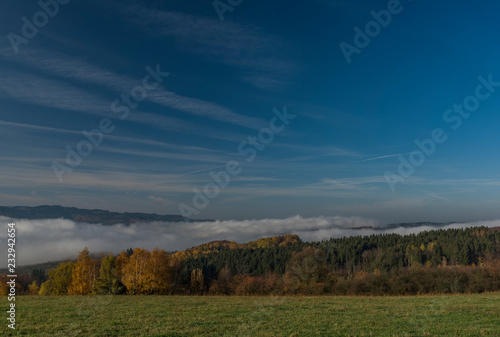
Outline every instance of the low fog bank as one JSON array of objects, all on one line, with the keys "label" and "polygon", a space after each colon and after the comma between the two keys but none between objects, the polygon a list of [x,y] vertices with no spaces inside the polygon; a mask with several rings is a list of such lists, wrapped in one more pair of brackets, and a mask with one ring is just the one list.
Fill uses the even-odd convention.
[{"label": "low fog bank", "polygon": [[118,253],[124,249],[141,247],[150,250],[156,247],[169,251],[178,251],[215,240],[228,240],[242,243],[265,237],[287,234],[297,234],[305,241],[318,241],[349,236],[394,233],[403,235],[436,229],[460,228],[481,226],[492,227],[500,226],[500,220],[450,224],[440,227],[429,226],[385,228],[387,225],[372,219],[357,217],[326,217],[304,218],[297,216],[284,219],[275,219],[181,223],[161,222],[138,223],[128,226],[119,224],[110,226],[80,223],[62,219],[42,220],[17,220],[0,216],[0,222],[4,224],[4,230],[0,230],[0,249],[7,254],[7,223],[16,222],[16,252],[17,266],[73,258],[86,246],[94,253],[101,252],[109,252]]}]

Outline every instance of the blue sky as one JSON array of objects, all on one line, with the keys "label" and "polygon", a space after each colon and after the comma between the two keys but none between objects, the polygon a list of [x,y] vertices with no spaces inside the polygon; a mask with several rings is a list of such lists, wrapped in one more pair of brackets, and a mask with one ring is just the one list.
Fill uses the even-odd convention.
[{"label": "blue sky", "polygon": [[[355,26],[364,30],[367,23],[374,20],[371,11],[387,10],[390,1],[335,1],[285,2],[243,1],[220,19],[211,1],[72,1],[59,5],[58,12],[39,28],[37,35],[19,44],[17,54],[12,46],[12,33],[22,37],[23,17],[33,23],[33,15],[42,10],[36,1],[20,1],[6,4],[0,13],[0,98],[1,175],[0,205],[28,205],[55,204],[86,208],[178,214],[181,203],[193,207],[194,190],[213,182],[210,173],[225,170],[228,162],[239,162],[241,170],[194,218],[241,219],[282,218],[292,216],[362,216],[384,221],[470,221],[500,218],[499,198],[500,90],[481,91],[489,94],[455,131],[442,115],[475,93],[480,77],[500,82],[499,3],[491,0],[476,3],[449,1],[400,1],[398,14],[391,14],[391,22],[348,62],[339,46],[343,41],[354,46]],[[430,138],[434,129],[442,129],[448,138],[392,191],[386,179],[387,171],[397,175],[401,159],[418,149],[413,141]],[[114,127],[60,183],[52,167],[54,162],[64,165],[68,146],[73,149],[86,138],[81,131],[95,129],[107,117]],[[123,120],[110,109],[112,103],[142,84],[148,66],[169,73]],[[258,135],[286,105],[287,113],[297,116],[250,161],[238,149],[242,142]]]}]

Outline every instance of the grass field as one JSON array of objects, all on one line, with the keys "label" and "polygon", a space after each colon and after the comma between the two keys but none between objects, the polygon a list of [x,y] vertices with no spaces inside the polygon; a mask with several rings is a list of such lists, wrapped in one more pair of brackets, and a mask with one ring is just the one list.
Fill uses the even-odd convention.
[{"label": "grass field", "polygon": [[39,297],[16,297],[16,331],[7,328],[7,297],[1,297],[2,324],[0,331],[1,336],[223,336],[500,336],[500,293],[494,294],[444,296],[400,297],[204,297],[133,296]]}]

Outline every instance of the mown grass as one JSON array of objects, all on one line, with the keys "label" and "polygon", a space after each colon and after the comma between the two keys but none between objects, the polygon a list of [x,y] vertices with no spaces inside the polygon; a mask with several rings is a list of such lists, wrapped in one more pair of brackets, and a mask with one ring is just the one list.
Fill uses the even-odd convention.
[{"label": "mown grass", "polygon": [[395,297],[244,297],[116,296],[16,297],[16,331],[7,328],[7,314],[8,302],[6,296],[0,299],[1,319],[0,335],[5,336],[218,336],[500,336],[500,293],[474,295]]}]

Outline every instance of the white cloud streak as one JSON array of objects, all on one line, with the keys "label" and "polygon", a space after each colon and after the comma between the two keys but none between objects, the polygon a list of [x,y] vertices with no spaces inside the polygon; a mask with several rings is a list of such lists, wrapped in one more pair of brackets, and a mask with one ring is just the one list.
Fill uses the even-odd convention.
[{"label": "white cloud streak", "polygon": [[135,6],[124,7],[122,11],[128,21],[140,27],[154,37],[166,37],[175,39],[180,48],[194,54],[203,55],[212,61],[234,67],[242,74],[241,79],[265,90],[272,90],[283,87],[289,80],[291,73],[295,72],[296,66],[285,57],[290,51],[282,39],[252,25],[245,25],[227,21],[222,26],[216,17],[206,18],[201,16],[171,11],[164,11],[156,9],[151,9],[144,6],[134,5]]},{"label": "white cloud streak", "polygon": [[[157,141],[149,139],[144,139],[128,137],[117,136],[110,134],[105,138],[122,142],[126,142],[146,145],[151,146],[157,146],[171,149],[175,150],[182,151],[198,150],[204,152],[218,152],[208,148],[204,148],[200,147],[179,145]],[[51,127],[40,126],[31,124],[11,122],[0,120],[0,125],[3,125],[13,127],[22,128],[53,133],[54,132],[58,133],[71,134],[81,136],[83,131],[78,131],[74,130]]]},{"label": "white cloud streak", "polygon": [[[50,52],[42,49],[38,49],[34,51],[22,52],[11,60],[44,71],[51,76],[55,75],[63,78],[96,85],[121,93],[127,93],[136,86],[141,84],[141,79],[134,80],[128,77],[95,66],[83,60],[79,60],[59,53]],[[264,121],[235,113],[224,107],[214,103],[194,98],[186,97],[159,87],[149,94],[147,100],[156,104],[190,114],[204,117],[249,128],[258,129],[264,125]],[[79,93],[72,91],[69,95],[65,95],[64,87],[55,87],[54,82],[44,81],[42,86],[33,87],[33,83],[40,83],[41,79],[28,78],[18,82],[14,78],[23,78],[18,74],[13,78],[6,78],[3,84],[13,83],[15,87],[10,90],[6,85],[0,87],[10,96],[20,100],[24,97],[31,103],[46,106],[56,104],[52,100],[48,101],[52,95],[47,95],[47,89],[54,93],[62,92],[64,97],[82,97]],[[72,103],[56,106],[60,108],[74,110],[77,105]],[[10,51],[4,49],[0,51],[0,56],[10,60],[9,55]],[[26,94],[35,89],[36,96]],[[86,102],[95,101],[88,97],[84,97]],[[141,122],[142,121],[135,116],[130,119]],[[168,71],[163,64],[160,71]],[[104,105],[108,111],[110,102]],[[16,93],[23,89],[20,95]]]}]

